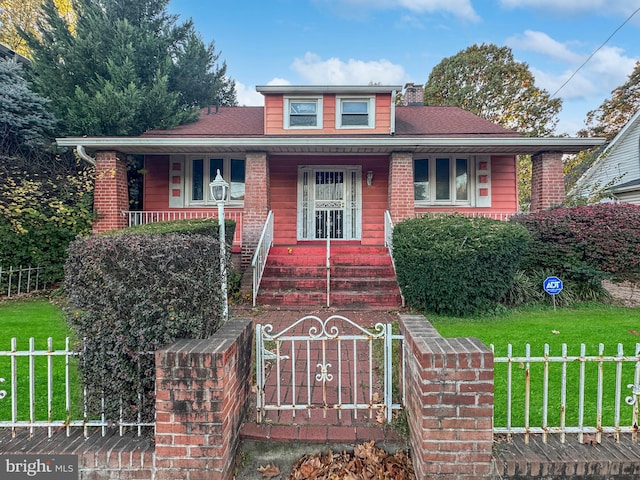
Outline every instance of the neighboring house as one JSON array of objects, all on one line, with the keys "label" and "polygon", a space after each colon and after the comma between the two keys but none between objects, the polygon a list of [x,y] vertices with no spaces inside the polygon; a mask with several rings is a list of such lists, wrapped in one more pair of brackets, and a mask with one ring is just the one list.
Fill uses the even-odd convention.
[{"label": "neighboring house", "polygon": [[609,196],[618,201],[636,204],[640,204],[640,109],[620,131],[601,153],[590,168],[579,178],[571,192],[572,195],[582,196],[587,198]]},{"label": "neighboring house", "polygon": [[[242,265],[249,265],[269,212],[274,212],[274,246],[296,247],[317,245],[329,234],[334,245],[357,247],[385,245],[385,217],[395,222],[429,213],[457,213],[504,218],[518,212],[516,155],[533,155],[532,211],[551,207],[565,201],[561,157],[602,143],[602,139],[574,138],[535,138],[522,136],[458,108],[421,106],[422,88],[409,84],[405,95],[407,106],[397,106],[394,101],[402,86],[260,86],[256,88],[264,97],[264,107],[214,107],[202,109],[199,121],[169,130],[151,130],[138,137],[71,137],[57,139],[60,146],[77,147],[95,157],[96,179],[94,203],[98,218],[93,227],[96,233],[136,223],[193,216],[216,216],[216,207],[207,187],[219,169],[230,186],[225,215],[237,220],[236,251],[242,251]],[[143,212],[129,212],[125,158],[131,154],[144,155]]]}]

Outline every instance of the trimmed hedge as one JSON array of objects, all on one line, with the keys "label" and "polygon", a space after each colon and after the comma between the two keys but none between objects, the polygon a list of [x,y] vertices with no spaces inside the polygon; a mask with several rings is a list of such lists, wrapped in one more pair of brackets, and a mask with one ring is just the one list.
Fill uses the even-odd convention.
[{"label": "trimmed hedge", "polygon": [[[211,335],[221,323],[223,301],[221,296],[219,242],[209,236],[168,233],[138,235],[127,232],[116,235],[96,236],[76,240],[70,245],[65,270],[65,286],[71,303],[77,310],[71,313],[70,322],[80,337],[85,339],[85,354],[81,363],[83,382],[89,393],[91,410],[95,413],[100,411],[99,399],[104,391],[108,418],[119,418],[119,409],[123,407],[125,419],[135,419],[140,407],[144,421],[153,421],[155,365],[153,351],[179,338],[205,338]],[[143,399],[143,405],[138,407],[138,395]]]},{"label": "trimmed hedge", "polygon": [[[206,219],[196,219],[180,220],[151,223],[130,227],[125,229],[106,232],[102,235],[119,235],[127,233],[133,233],[137,234],[150,233],[165,234],[172,233],[208,235],[218,239],[219,235],[219,224],[217,219],[210,218]],[[227,244],[232,244],[235,232],[236,222],[225,218],[225,239]]]},{"label": "trimmed hedge", "polygon": [[393,234],[393,250],[399,285],[406,300],[410,306],[438,313],[453,315],[466,315],[494,310],[512,284],[522,256],[526,251],[529,241],[529,235],[526,229],[520,225],[483,218],[467,218],[460,216],[437,216],[406,220],[396,225]]},{"label": "trimmed hedge", "polygon": [[513,217],[513,221],[526,227],[532,237],[532,243],[523,265],[528,271],[542,268],[554,270],[571,278],[604,272],[615,275],[637,275],[640,271],[640,206],[624,203],[614,204],[610,203],[568,208],[561,208]]}]

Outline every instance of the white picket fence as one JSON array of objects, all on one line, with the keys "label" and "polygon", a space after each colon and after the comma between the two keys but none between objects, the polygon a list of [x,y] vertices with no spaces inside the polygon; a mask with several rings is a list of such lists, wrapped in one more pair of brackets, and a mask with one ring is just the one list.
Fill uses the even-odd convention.
[{"label": "white picket fence", "polygon": [[[127,431],[135,431],[139,436],[147,429],[156,425],[141,420],[144,406],[140,400],[137,421],[126,420],[121,414],[120,418],[107,418],[104,413],[90,414],[87,408],[87,391],[81,389],[77,361],[81,361],[82,349],[74,348],[67,336],[63,349],[54,349],[53,340],[48,337],[46,350],[35,349],[35,340],[30,337],[28,350],[18,350],[16,337],[11,339],[10,350],[0,351],[0,428],[10,428],[14,437],[18,429],[29,429],[31,436],[36,428],[46,428],[50,437],[59,430],[65,430],[68,436],[73,428],[82,428],[86,438],[96,428],[100,428],[103,436],[110,430],[117,430],[121,436]],[[76,419],[73,412],[81,412]],[[104,407],[104,397],[101,402]]]},{"label": "white picket fence", "polygon": [[39,266],[35,267],[30,266],[26,267],[25,266],[4,268],[0,265],[0,296],[5,296],[10,297],[14,295],[36,291],[45,286],[40,277],[44,267]]},{"label": "white picket fence", "polygon": [[[587,355],[586,345],[582,344],[577,355],[569,355],[567,345],[563,344],[558,355],[551,355],[549,345],[545,345],[540,355],[532,355],[530,344],[525,345],[524,355],[514,355],[512,345],[508,345],[507,356],[494,356],[496,394],[494,398],[494,411],[506,407],[506,425],[500,425],[505,418],[494,418],[494,432],[500,434],[524,434],[527,443],[531,434],[541,434],[545,443],[549,434],[559,434],[561,442],[565,442],[566,434],[577,434],[579,441],[583,444],[586,434],[595,436],[595,441],[600,444],[603,434],[612,434],[618,443],[621,434],[628,433],[637,441],[640,391],[640,343],[636,343],[635,352],[625,353],[622,344],[618,344],[616,354],[606,355],[604,344],[599,344],[597,355]],[[498,368],[500,364],[506,364],[506,370]]]}]

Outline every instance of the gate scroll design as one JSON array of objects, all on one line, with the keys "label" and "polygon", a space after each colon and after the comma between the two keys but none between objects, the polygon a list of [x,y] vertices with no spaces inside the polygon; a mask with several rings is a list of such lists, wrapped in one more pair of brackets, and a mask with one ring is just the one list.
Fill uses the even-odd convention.
[{"label": "gate scroll design", "polygon": [[[324,320],[314,315],[309,315],[299,319],[281,331],[273,334],[273,324],[256,325],[256,352],[257,422],[262,422],[268,411],[291,411],[294,418],[297,411],[306,411],[310,417],[313,409],[323,409],[325,413],[330,410],[337,410],[338,419],[342,419],[342,412],[351,410],[356,419],[359,410],[366,411],[370,418],[376,417],[377,421],[391,421],[394,411],[401,410],[404,398],[404,364],[402,343],[403,337],[393,333],[391,323],[377,323],[369,330],[341,315],[333,315]],[[398,379],[402,388],[400,402],[394,402],[393,382]],[[374,350],[382,349],[382,365],[377,365],[374,359]],[[399,367],[394,379],[394,344]]]}]

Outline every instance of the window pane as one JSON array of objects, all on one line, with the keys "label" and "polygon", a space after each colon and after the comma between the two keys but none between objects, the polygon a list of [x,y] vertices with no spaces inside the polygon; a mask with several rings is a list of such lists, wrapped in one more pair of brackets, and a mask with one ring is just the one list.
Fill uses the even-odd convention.
[{"label": "window pane", "polygon": [[429,187],[429,159],[420,159],[414,161],[414,200],[429,200],[430,196]]},{"label": "window pane", "polygon": [[456,200],[468,200],[468,163],[467,159],[456,159]]},{"label": "window pane", "polygon": [[204,168],[204,163],[202,159],[197,159],[192,161],[192,193],[191,200],[196,201],[201,201],[204,199],[203,192]]},{"label": "window pane", "polygon": [[345,113],[366,114],[368,111],[368,102],[364,101],[342,101],[342,112]]},{"label": "window pane", "polygon": [[231,159],[231,168],[230,191],[230,200],[244,200],[245,192],[245,161],[240,159]]},{"label": "window pane", "polygon": [[210,159],[209,162],[209,182],[213,182],[216,176],[217,172],[217,170],[220,170],[220,174],[224,179],[223,159]]},{"label": "window pane", "polygon": [[316,102],[290,102],[290,114],[311,114],[316,115]]},{"label": "window pane", "polygon": [[355,125],[360,126],[368,126],[368,115],[342,114],[342,126],[353,126]]},{"label": "window pane", "polygon": [[436,200],[450,200],[450,195],[449,170],[450,162],[448,158],[436,158]]},{"label": "window pane", "polygon": [[293,101],[289,103],[289,126],[305,126],[310,127],[317,126],[317,104],[315,101],[297,102]]}]

